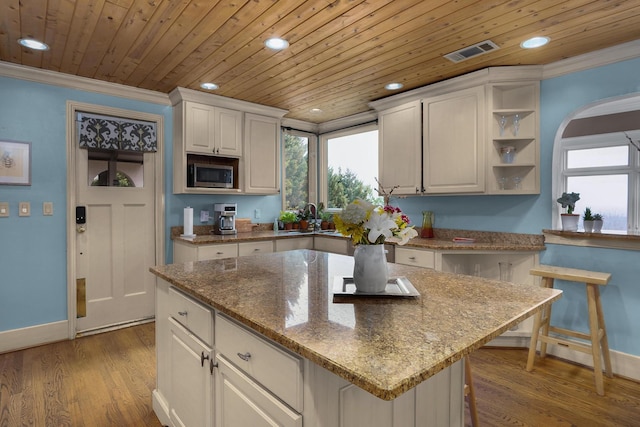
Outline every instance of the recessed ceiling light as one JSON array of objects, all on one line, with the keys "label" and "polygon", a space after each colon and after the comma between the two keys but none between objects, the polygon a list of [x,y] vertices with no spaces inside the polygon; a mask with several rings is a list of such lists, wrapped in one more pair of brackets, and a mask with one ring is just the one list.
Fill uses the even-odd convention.
[{"label": "recessed ceiling light", "polygon": [[220,87],[216,84],[214,83],[203,83],[199,86],[201,86],[201,88],[208,90],[216,90]]},{"label": "recessed ceiling light", "polygon": [[526,49],[530,49],[540,47],[545,45],[549,42],[550,38],[542,36],[537,36],[524,41],[520,44],[521,47]]},{"label": "recessed ceiling light", "polygon": [[320,108],[314,108],[310,109],[310,112],[314,114],[318,114],[323,112],[322,111]]},{"label": "recessed ceiling light", "polygon": [[276,50],[282,50],[288,47],[289,45],[288,41],[285,40],[281,38],[273,37],[275,38],[270,38],[265,41],[265,46],[271,49]]},{"label": "recessed ceiling light", "polygon": [[49,46],[46,44],[42,42],[33,39],[27,38],[22,38],[17,41],[22,45],[22,46],[36,50],[39,50],[44,51],[49,50]]},{"label": "recessed ceiling light", "polygon": [[403,86],[403,84],[395,82],[394,82],[386,85],[385,84],[385,89],[390,90],[397,90],[402,88]]}]

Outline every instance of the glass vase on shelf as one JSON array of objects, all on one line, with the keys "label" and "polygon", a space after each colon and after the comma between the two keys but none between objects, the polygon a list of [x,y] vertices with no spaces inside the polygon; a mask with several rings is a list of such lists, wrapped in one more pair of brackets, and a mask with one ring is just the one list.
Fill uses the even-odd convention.
[{"label": "glass vase on shelf", "polygon": [[433,238],[434,236],[433,226],[435,222],[435,214],[431,211],[423,211],[422,214],[423,215],[422,226],[420,234],[420,237],[425,238]]}]

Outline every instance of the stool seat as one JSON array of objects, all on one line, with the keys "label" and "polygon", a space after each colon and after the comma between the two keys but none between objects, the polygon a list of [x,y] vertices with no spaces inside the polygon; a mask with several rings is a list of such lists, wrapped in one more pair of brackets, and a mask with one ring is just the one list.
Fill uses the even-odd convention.
[{"label": "stool seat", "polygon": [[[533,368],[537,344],[540,340],[540,357],[545,358],[547,344],[560,345],[572,350],[583,352],[592,355],[593,359],[596,390],[599,395],[604,395],[604,387],[602,371],[602,359],[604,359],[605,372],[608,377],[612,377],[612,372],[608,342],[599,291],[599,286],[607,285],[611,277],[610,273],[599,272],[554,266],[540,265],[530,269],[530,275],[542,276],[542,287],[553,288],[555,279],[586,285],[589,322],[590,330],[588,334],[550,325],[551,311],[551,306],[537,313],[534,318],[534,322],[526,369],[529,373]],[[582,342],[560,336],[580,339],[587,342]],[[549,335],[550,332],[559,335]]]}]

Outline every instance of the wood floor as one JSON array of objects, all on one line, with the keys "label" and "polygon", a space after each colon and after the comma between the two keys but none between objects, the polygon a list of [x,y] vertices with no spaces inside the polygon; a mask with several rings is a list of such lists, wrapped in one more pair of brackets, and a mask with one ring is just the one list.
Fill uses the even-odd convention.
[{"label": "wood floor", "polygon": [[0,355],[0,427],[32,426],[37,427],[93,426],[97,427],[162,426],[151,409],[151,392],[155,388],[156,368],[154,322],[129,328],[4,354]]},{"label": "wood floor", "polygon": [[[157,427],[161,425],[151,409],[151,393],[155,385],[154,323],[0,355],[0,427],[29,426],[88,426]],[[471,355],[479,416],[481,426],[595,426],[640,426],[640,383],[619,378],[605,379],[605,397],[595,394],[592,370],[552,358],[537,360],[533,373],[525,372],[527,352],[523,349],[494,349],[484,348]],[[471,426],[467,416],[466,426]]]}]

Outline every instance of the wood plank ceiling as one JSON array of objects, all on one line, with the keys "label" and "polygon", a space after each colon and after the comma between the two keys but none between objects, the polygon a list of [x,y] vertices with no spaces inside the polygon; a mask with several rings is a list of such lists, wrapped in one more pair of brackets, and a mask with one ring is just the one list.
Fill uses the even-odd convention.
[{"label": "wood plank ceiling", "polygon": [[[234,0],[0,0],[0,60],[167,93],[179,86],[199,90],[201,82],[214,82],[220,86],[216,94],[289,110],[287,117],[318,123],[369,110],[367,102],[397,93],[383,89],[386,82],[401,82],[405,91],[490,66],[549,63],[640,38],[640,1],[578,0],[311,0]],[[444,58],[444,54],[489,39],[501,49],[456,64]],[[537,34],[551,37],[551,43],[536,50],[524,50],[519,47],[521,41]],[[36,38],[50,45],[50,51],[38,52],[21,47],[16,41],[22,37]],[[264,48],[264,40],[271,36],[282,36],[291,43],[288,49],[278,52]],[[311,108],[320,108],[322,113],[312,113]]]}]

